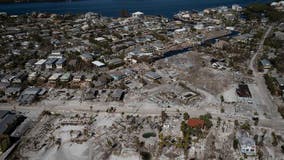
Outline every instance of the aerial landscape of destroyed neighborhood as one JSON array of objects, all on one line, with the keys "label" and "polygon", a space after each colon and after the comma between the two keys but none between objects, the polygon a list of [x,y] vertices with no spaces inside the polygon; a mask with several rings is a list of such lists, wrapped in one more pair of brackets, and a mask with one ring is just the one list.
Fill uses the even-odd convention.
[{"label": "aerial landscape of destroyed neighborhood", "polygon": [[164,160],[284,160],[284,0],[270,3],[259,3],[246,6],[235,5],[210,8],[199,11],[181,11],[168,18],[161,16],[151,16],[139,11],[131,13],[122,10],[120,17],[108,17],[92,12],[81,14],[69,14],[33,13],[13,15],[1,11],[0,15],[0,160]]}]

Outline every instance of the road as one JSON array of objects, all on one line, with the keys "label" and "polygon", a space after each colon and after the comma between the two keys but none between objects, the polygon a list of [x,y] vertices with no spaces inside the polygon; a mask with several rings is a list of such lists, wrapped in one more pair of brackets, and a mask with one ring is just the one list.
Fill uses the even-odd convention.
[{"label": "road", "polygon": [[[116,105],[106,105],[108,104],[103,105],[99,103],[92,103],[94,109],[90,110],[89,106],[91,105],[88,103],[83,103],[79,105],[75,102],[66,103],[64,104],[57,103],[59,104],[51,107],[47,104],[40,104],[29,106],[17,106],[15,110],[26,113],[30,117],[36,118],[43,110],[48,110],[52,112],[63,114],[76,113],[92,113],[96,114],[98,110],[101,114],[107,113],[106,108]],[[157,116],[161,115],[161,110],[166,110],[168,115],[177,115],[178,113],[177,108],[162,108],[157,106],[145,107],[147,108],[142,107],[139,109],[136,107],[118,106],[120,107],[116,107],[116,112],[111,114],[119,114],[123,113],[128,114],[134,114],[152,116]],[[220,113],[218,109],[215,111],[209,111],[212,116],[216,118],[217,117],[221,117],[224,119],[234,121],[236,118],[239,122],[250,121],[252,116],[247,116],[242,114],[224,113]],[[281,119],[260,119],[258,127],[272,128],[284,134],[284,121]],[[201,108],[179,108],[180,113],[187,112],[193,117],[198,117],[199,115],[206,114],[208,111]],[[10,110],[15,108],[9,104],[0,104],[0,110]],[[140,106],[138,103],[136,106]]]},{"label": "road", "polygon": [[249,67],[253,72],[254,79],[257,86],[257,95],[254,96],[259,100],[260,105],[258,105],[259,109],[262,109],[263,112],[266,113],[266,118],[272,119],[275,118],[279,118],[280,116],[277,110],[277,106],[274,104],[273,99],[271,95],[269,90],[268,90],[264,79],[263,74],[259,73],[257,67],[257,62],[258,58],[257,57],[261,56],[263,53],[263,48],[266,37],[267,38],[273,27],[274,26],[269,26],[269,27],[263,36],[259,44],[258,48],[256,52],[253,56],[250,61]]}]

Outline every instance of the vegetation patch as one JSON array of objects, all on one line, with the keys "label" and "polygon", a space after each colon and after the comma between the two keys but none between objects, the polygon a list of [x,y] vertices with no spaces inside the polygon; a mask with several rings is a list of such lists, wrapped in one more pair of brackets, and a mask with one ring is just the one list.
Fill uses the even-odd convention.
[{"label": "vegetation patch", "polygon": [[284,54],[279,54],[274,58],[269,59],[273,66],[274,67],[276,68],[278,72],[283,73],[284,73],[284,67],[283,63],[284,59]]},{"label": "vegetation patch", "polygon": [[248,5],[244,11],[244,13],[248,19],[256,19],[260,20],[263,16],[261,15],[265,14],[268,18],[270,21],[274,22],[282,19],[282,13],[279,11],[278,11],[268,4],[256,3]]},{"label": "vegetation patch", "polygon": [[152,132],[149,132],[145,133],[142,135],[144,139],[145,138],[156,137],[156,133]]},{"label": "vegetation patch", "polygon": [[152,159],[152,155],[148,152],[140,152],[140,154],[142,158],[142,160],[151,160]]},{"label": "vegetation patch", "polygon": [[267,87],[273,96],[274,95],[279,95],[280,93],[279,89],[278,89],[276,80],[275,78],[270,76],[271,75],[265,74],[264,76],[265,82],[267,86]]}]

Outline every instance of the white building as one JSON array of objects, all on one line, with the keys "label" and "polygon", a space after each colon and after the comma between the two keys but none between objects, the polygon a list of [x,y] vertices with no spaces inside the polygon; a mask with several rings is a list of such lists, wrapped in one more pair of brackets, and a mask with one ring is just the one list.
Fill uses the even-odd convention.
[{"label": "white building", "polygon": [[204,29],[204,24],[200,23],[195,25],[194,24],[194,28],[197,30],[201,30]]},{"label": "white building", "polygon": [[247,155],[256,155],[256,146],[254,140],[250,138],[246,137],[247,138],[242,138],[240,142],[241,150],[241,152]]},{"label": "white building", "polygon": [[239,132],[238,131],[236,135],[239,142],[240,147],[240,151],[244,154],[249,155],[247,156],[252,156],[256,155],[256,145],[254,139],[253,139],[249,137],[247,132],[243,131]]},{"label": "white building", "polygon": [[58,81],[62,74],[60,73],[55,73],[50,77],[49,77],[48,81],[52,83],[56,83],[54,82]]},{"label": "white building", "polygon": [[132,17],[137,18],[143,18],[144,17],[144,13],[139,11],[132,13]]},{"label": "white building", "polygon": [[58,59],[63,58],[62,52],[60,51],[54,51],[47,57],[51,59],[54,58]]},{"label": "white building", "polygon": [[105,65],[105,64],[99,61],[93,61],[92,64],[93,64],[97,67],[104,67]]},{"label": "white building", "polygon": [[39,60],[34,64],[37,70],[38,69],[40,70],[43,69],[45,64],[47,60],[45,59],[41,59]]},{"label": "white building", "polygon": [[183,27],[184,28],[177,29],[174,31],[175,33],[179,34],[187,31],[187,29]]},{"label": "white building", "polygon": [[99,37],[95,38],[95,40],[101,42],[107,40],[103,37]]},{"label": "white building", "polygon": [[236,4],[232,5],[232,10],[240,12],[238,11],[242,11],[242,7],[240,5]]}]

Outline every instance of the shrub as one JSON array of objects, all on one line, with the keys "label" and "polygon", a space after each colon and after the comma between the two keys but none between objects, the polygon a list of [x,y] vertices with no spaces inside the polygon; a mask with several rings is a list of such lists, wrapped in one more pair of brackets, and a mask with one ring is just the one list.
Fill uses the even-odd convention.
[{"label": "shrub", "polygon": [[238,139],[234,139],[233,142],[233,148],[236,150],[238,147],[239,142]]},{"label": "shrub", "polygon": [[248,131],[250,130],[250,125],[248,121],[246,121],[242,126],[241,124],[241,129]]},{"label": "shrub", "polygon": [[152,159],[152,155],[148,152],[140,152],[140,154],[142,158],[142,160],[151,160]]},{"label": "shrub", "polygon": [[144,133],[142,136],[145,138],[156,137],[156,133],[152,132],[147,132],[148,133]]}]

